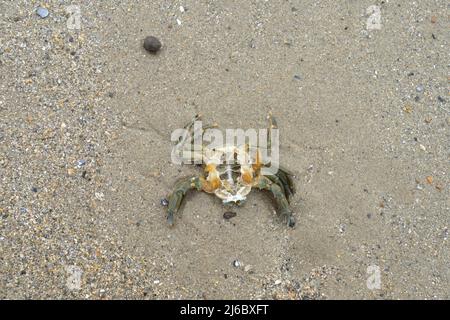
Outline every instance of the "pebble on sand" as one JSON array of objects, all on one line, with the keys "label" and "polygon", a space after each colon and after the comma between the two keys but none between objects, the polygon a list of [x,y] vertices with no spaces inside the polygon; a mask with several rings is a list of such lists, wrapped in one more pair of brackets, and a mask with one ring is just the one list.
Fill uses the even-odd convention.
[{"label": "pebble on sand", "polygon": [[157,38],[153,36],[149,36],[145,38],[144,43],[144,47],[148,52],[155,53],[159,51],[162,45],[158,38]]},{"label": "pebble on sand", "polygon": [[163,206],[168,206],[169,205],[169,201],[165,198],[164,198],[160,200],[160,204]]},{"label": "pebble on sand", "polygon": [[242,266],[241,262],[238,260],[234,260],[232,264],[234,267],[238,268]]},{"label": "pebble on sand", "polygon": [[38,15],[42,18],[44,18],[48,17],[49,13],[49,12],[46,8],[40,7],[38,7],[36,11],[37,15]]},{"label": "pebble on sand", "polygon": [[224,213],[223,216],[224,219],[228,220],[236,216],[237,215],[236,212],[228,211]]}]

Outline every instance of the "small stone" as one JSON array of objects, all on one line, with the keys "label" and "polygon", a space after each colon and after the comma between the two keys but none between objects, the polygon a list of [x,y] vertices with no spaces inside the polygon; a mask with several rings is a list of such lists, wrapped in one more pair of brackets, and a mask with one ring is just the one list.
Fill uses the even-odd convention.
[{"label": "small stone", "polygon": [[96,199],[100,201],[103,201],[104,199],[104,194],[101,192],[97,192],[94,194]]},{"label": "small stone", "polygon": [[167,206],[169,205],[169,201],[165,198],[163,198],[160,200],[160,204],[163,206]]},{"label": "small stone", "polygon": [[86,164],[86,160],[80,159],[82,160],[78,160],[77,163],[76,167],[77,166],[79,168],[80,168]]},{"label": "small stone", "polygon": [[437,17],[436,16],[432,16],[431,19],[431,23],[433,23],[433,24],[437,22]]},{"label": "small stone", "polygon": [[433,182],[433,177],[432,176],[428,176],[427,175],[426,180],[428,184],[432,184]]},{"label": "small stone", "polygon": [[73,176],[75,173],[75,169],[73,168],[69,168],[68,167],[67,172],[69,176]]},{"label": "small stone", "polygon": [[443,103],[447,101],[446,100],[440,96],[437,97],[438,101]]},{"label": "small stone", "polygon": [[419,147],[422,151],[426,151],[426,147],[424,145],[420,144]]},{"label": "small stone", "polygon": [[49,13],[49,12],[46,8],[40,7],[38,7],[36,11],[37,15],[41,17],[41,18],[45,18],[48,17]]},{"label": "small stone", "polygon": [[302,80],[301,76],[299,75],[294,75],[294,79],[297,80]]},{"label": "small stone", "polygon": [[406,113],[410,114],[413,110],[412,106],[408,105],[406,105],[405,107],[404,105],[403,111]]},{"label": "small stone", "polygon": [[237,215],[236,212],[228,211],[224,213],[223,216],[224,219],[228,220],[236,216]]},{"label": "small stone", "polygon": [[162,45],[158,38],[157,38],[153,36],[149,36],[145,38],[144,43],[144,47],[148,52],[155,53],[159,51]]},{"label": "small stone", "polygon": [[232,264],[234,267],[238,268],[242,266],[241,262],[238,260],[234,260]]},{"label": "small stone", "polygon": [[420,84],[420,85],[417,86],[416,89],[417,92],[423,92],[424,90],[424,86]]},{"label": "small stone", "polygon": [[55,133],[52,129],[48,128],[46,129],[45,129],[42,135],[42,139],[45,140],[52,138],[55,134]]},{"label": "small stone", "polygon": [[275,281],[275,285],[279,285],[283,282],[282,281],[278,279],[278,280]]}]

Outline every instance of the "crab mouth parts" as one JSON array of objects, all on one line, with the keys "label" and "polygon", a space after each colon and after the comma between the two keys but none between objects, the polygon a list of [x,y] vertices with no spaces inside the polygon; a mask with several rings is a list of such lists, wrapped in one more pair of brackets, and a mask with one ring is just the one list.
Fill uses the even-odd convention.
[{"label": "crab mouth parts", "polygon": [[242,186],[238,188],[234,188],[230,190],[223,188],[215,190],[215,192],[216,196],[220,198],[223,202],[224,204],[228,204],[233,202],[239,205],[239,204],[243,203],[246,199],[247,194],[251,191],[251,186]]},{"label": "crab mouth parts", "polygon": [[230,194],[227,198],[223,199],[222,200],[224,204],[228,204],[232,202],[239,204],[241,202],[245,201],[246,199],[246,197],[242,195],[238,194],[232,195]]}]

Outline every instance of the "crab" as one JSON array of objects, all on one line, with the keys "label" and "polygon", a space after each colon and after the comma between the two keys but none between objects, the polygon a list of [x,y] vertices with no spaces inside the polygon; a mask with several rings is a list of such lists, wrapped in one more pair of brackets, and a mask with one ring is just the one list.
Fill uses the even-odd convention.
[{"label": "crab", "polygon": [[[182,178],[175,183],[173,191],[168,197],[167,222],[172,227],[174,223],[174,216],[179,210],[185,196],[191,190],[203,191],[216,196],[222,200],[225,205],[235,204],[239,206],[245,202],[247,196],[253,188],[268,191],[272,194],[277,206],[277,213],[289,227],[294,227],[295,219],[289,203],[296,190],[293,181],[294,174],[279,165],[277,172],[266,174],[263,169],[270,167],[271,163],[269,158],[263,156],[263,147],[258,145],[253,146],[248,143],[236,144],[226,144],[218,147],[210,148],[202,143],[200,146],[195,147],[195,136],[203,136],[206,129],[215,128],[216,124],[211,125],[201,129],[200,133],[195,133],[194,126],[195,121],[200,121],[201,115],[196,115],[185,127],[184,136],[178,138],[177,152],[189,150],[188,156],[181,156],[182,162],[196,163],[201,165],[203,172],[199,175]],[[277,129],[277,122],[270,112],[268,116],[267,149],[270,149],[272,143],[271,138],[272,129]],[[232,163],[226,159],[233,159]]]}]

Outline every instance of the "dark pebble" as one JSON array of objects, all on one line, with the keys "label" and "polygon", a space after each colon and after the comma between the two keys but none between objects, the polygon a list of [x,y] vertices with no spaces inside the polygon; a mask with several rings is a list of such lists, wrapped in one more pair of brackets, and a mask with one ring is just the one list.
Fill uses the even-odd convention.
[{"label": "dark pebble", "polygon": [[160,49],[162,45],[160,41],[156,37],[152,36],[149,36],[145,38],[144,43],[144,48],[148,51],[152,53],[155,53],[160,50]]},{"label": "dark pebble", "polygon": [[89,181],[91,180],[88,175],[86,170],[83,170],[82,175],[81,173],[81,177],[84,179],[87,179]]},{"label": "dark pebble", "polygon": [[224,213],[223,216],[224,219],[228,220],[236,216],[237,215],[236,212],[228,211]]},{"label": "dark pebble", "polygon": [[169,202],[166,198],[162,198],[164,199],[161,199],[160,204],[163,206],[168,206]]},{"label": "dark pebble", "polygon": [[445,102],[446,100],[440,96],[438,96],[437,99],[441,102]]},{"label": "dark pebble", "polygon": [[31,191],[35,193],[39,191],[38,190],[36,187],[33,187],[32,186]]}]

